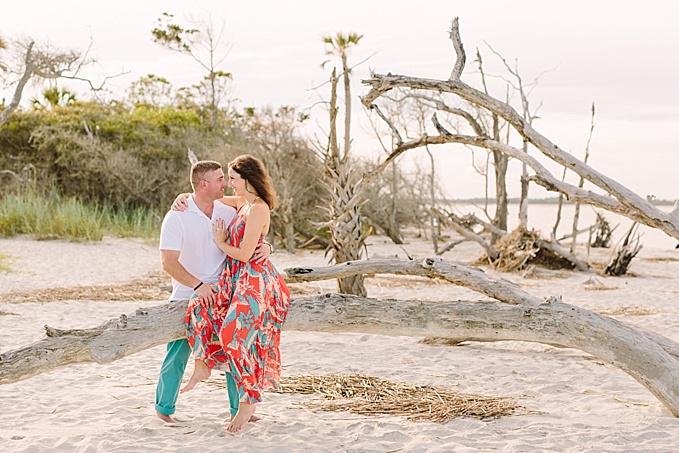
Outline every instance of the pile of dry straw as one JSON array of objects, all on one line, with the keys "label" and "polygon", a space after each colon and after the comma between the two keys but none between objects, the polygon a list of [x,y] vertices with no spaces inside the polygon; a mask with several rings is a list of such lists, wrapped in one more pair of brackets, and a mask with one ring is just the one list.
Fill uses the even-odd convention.
[{"label": "pile of dry straw", "polygon": [[[288,376],[281,379],[280,393],[313,394],[320,397],[299,404],[310,409],[329,411],[343,411],[366,416],[384,415],[401,416],[413,421],[430,422],[445,422],[457,417],[470,417],[482,419],[492,419],[526,412],[524,408],[517,405],[514,399],[505,397],[485,396],[458,393],[447,389],[424,385],[415,385],[362,375],[329,374],[320,376]],[[208,381],[211,385],[224,386],[222,379]]]}]

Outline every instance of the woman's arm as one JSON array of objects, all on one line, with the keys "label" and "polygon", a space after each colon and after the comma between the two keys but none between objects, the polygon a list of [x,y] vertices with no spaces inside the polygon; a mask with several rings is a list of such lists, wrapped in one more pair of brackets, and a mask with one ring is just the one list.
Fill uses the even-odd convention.
[{"label": "woman's arm", "polygon": [[[171,209],[175,211],[185,211],[188,207],[188,201],[187,201],[191,194],[189,193],[180,193],[175,199],[172,204]],[[226,205],[233,207],[237,209],[241,205],[245,203],[244,199],[239,196],[225,196],[218,200]]]},{"label": "woman's arm", "polygon": [[253,205],[250,209],[245,226],[244,236],[239,248],[232,246],[226,243],[226,236],[223,232],[226,226],[224,220],[218,220],[214,223],[213,228],[217,245],[224,252],[231,257],[240,261],[249,261],[252,256],[259,241],[260,236],[264,233],[264,228],[268,225],[270,217],[270,212],[267,205],[263,203],[258,203]]},{"label": "woman's arm", "polygon": [[237,209],[241,205],[245,203],[245,201],[243,197],[237,196],[225,196],[218,200],[226,205],[233,207]]}]

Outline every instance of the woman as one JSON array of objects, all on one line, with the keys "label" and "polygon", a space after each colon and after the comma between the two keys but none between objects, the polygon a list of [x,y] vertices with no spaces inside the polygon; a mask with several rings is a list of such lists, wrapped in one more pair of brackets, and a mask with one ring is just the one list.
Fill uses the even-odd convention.
[{"label": "woman", "polygon": [[[195,354],[195,367],[188,384],[182,389],[182,393],[191,389],[199,382],[209,377],[212,367],[232,373],[239,395],[239,409],[227,428],[228,432],[236,432],[242,429],[252,417],[265,389],[278,387],[281,367],[279,346],[281,327],[287,314],[290,298],[289,291],[282,277],[271,262],[257,263],[250,260],[257,245],[262,242],[270,227],[270,212],[277,204],[275,192],[269,176],[260,160],[250,155],[241,155],[228,164],[229,185],[236,195],[223,197],[220,201],[236,208],[239,213],[229,226],[220,219],[213,224],[214,237],[218,247],[228,255],[226,265],[218,285],[218,292],[214,307],[195,299],[190,303],[186,319],[188,340]],[[218,334],[217,342],[214,334]]]}]

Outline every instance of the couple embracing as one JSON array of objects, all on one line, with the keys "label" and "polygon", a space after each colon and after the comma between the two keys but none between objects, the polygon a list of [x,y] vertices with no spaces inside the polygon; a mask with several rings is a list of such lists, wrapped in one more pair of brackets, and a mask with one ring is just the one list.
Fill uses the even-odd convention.
[{"label": "couple embracing", "polygon": [[[270,178],[261,160],[249,155],[241,155],[229,163],[227,177],[218,161],[199,161],[192,166],[190,175],[193,192],[179,196],[165,217],[161,228],[160,247],[162,267],[172,277],[173,291],[170,300],[174,301],[190,299],[186,318],[187,338],[169,343],[158,381],[155,407],[158,418],[171,423],[178,394],[191,390],[197,383],[209,377],[212,369],[224,371],[230,404],[231,419],[226,431],[238,432],[254,417],[256,404],[262,401],[262,391],[279,385],[281,365],[279,348],[281,327],[287,314],[290,298],[286,284],[269,259],[272,248],[264,239],[270,227],[270,211],[277,206],[276,195]],[[195,359],[194,371],[188,383],[180,390],[183,373],[192,351]],[[235,196],[223,196],[227,185],[233,190]]]}]

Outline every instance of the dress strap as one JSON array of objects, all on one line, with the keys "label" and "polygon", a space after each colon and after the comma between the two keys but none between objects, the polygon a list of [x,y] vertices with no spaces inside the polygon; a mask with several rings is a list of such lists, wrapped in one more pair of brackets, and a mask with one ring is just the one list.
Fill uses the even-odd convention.
[{"label": "dress strap", "polygon": [[259,198],[260,200],[260,197],[258,196],[254,198],[252,202],[247,202],[239,208],[238,212],[240,213],[240,211],[243,207],[247,207],[247,209],[248,213],[250,209]]}]

